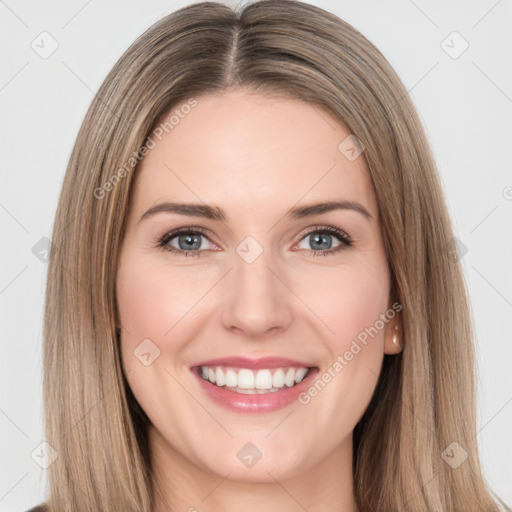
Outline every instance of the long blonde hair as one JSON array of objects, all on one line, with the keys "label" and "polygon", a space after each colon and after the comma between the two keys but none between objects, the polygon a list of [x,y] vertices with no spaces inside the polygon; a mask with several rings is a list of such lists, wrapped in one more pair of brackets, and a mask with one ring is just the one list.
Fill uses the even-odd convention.
[{"label": "long blonde hair", "polygon": [[[293,0],[262,0],[235,10],[214,2],[197,3],[162,18],[135,41],[114,66],[97,93],[82,124],[67,169],[55,219],[47,284],[44,335],[44,392],[46,439],[60,456],[49,468],[50,490],[46,508],[51,511],[152,511],[153,501],[151,466],[146,431],[147,419],[131,393],[123,373],[116,329],[117,311],[115,291],[116,270],[132,182],[143,147],[157,120],[174,106],[193,97],[240,87],[251,91],[299,99],[330,113],[363,143],[380,211],[381,223],[392,279],[392,295],[403,307],[400,320],[405,350],[398,356],[386,356],[373,399],[354,432],[354,490],[359,511],[498,511],[497,505],[483,481],[476,440],[474,352],[466,294],[459,264],[453,256],[452,230],[432,156],[421,123],[402,83],[381,53],[352,26],[320,8]],[[467,459],[456,468],[444,461],[445,449],[467,454]]]}]

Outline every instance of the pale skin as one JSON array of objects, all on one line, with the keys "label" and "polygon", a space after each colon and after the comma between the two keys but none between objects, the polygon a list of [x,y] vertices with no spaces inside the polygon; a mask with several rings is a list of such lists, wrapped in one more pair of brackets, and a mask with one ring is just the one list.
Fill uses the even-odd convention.
[{"label": "pale skin", "polygon": [[[391,307],[390,279],[379,220],[378,206],[364,155],[351,162],[337,147],[350,133],[333,118],[316,107],[298,100],[270,98],[240,89],[221,94],[196,97],[197,105],[145,156],[137,172],[116,279],[123,364],[131,390],[150,419],[149,438],[155,480],[161,488],[155,510],[238,511],[355,511],[352,468],[352,432],[368,405],[376,385],[384,354],[397,354],[401,348],[393,343],[398,316],[389,321],[307,405],[295,403],[273,412],[242,414],[226,409],[206,396],[189,366],[204,359],[234,356],[258,357],[271,356],[300,359],[324,372],[348,350],[353,340]],[[182,227],[204,229],[195,257],[174,254],[156,245],[165,234]],[[227,217],[222,221],[161,211],[140,221],[146,210],[165,201],[204,204],[221,208]],[[327,201],[350,201],[363,207],[372,217],[350,208],[338,209],[299,219],[285,217],[291,208]],[[147,367],[133,353],[143,339],[150,339],[161,354]],[[251,264],[244,260],[235,249],[250,235],[264,250]],[[327,248],[313,244],[313,237],[327,225],[349,234],[352,245],[346,246],[331,233],[324,234]],[[253,443],[263,455],[257,463],[248,469],[236,455],[247,442]],[[179,251],[180,234],[166,243]],[[335,253],[316,256],[312,253],[338,249]]]}]

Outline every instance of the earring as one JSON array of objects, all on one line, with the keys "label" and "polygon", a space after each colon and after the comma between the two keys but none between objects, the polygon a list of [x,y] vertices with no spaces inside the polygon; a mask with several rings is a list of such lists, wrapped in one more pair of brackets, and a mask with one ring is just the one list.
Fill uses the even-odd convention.
[{"label": "earring", "polygon": [[398,347],[400,346],[398,340],[398,338],[396,334],[394,334],[392,340],[393,344]]},{"label": "earring", "polygon": [[393,334],[392,341],[395,346],[400,349],[402,348],[401,343],[398,338],[399,325],[395,325],[395,329],[396,333]]}]

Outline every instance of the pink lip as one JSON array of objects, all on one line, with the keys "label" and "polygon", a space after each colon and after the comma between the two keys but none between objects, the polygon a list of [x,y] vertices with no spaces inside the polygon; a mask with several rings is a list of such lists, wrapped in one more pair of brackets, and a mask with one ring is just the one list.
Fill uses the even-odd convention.
[{"label": "pink lip", "polygon": [[[297,401],[300,394],[308,389],[318,373],[318,368],[309,366],[301,362],[279,358],[265,358],[251,361],[243,358],[228,358],[206,361],[191,368],[192,372],[197,378],[202,389],[210,399],[223,407],[235,412],[248,414],[270,412],[281,409]],[[280,391],[252,395],[239,393],[217,386],[202,378],[200,374],[200,366],[226,366],[248,368],[270,368],[291,366],[300,367],[307,367],[311,369],[300,383],[289,388],[285,386]]]},{"label": "pink lip", "polygon": [[265,357],[256,359],[252,359],[243,357],[230,357],[226,358],[219,358],[200,362],[190,367],[211,366],[222,366],[240,368],[257,369],[287,367],[303,367],[307,368],[312,367],[312,365],[304,362],[285,358],[275,357]]}]

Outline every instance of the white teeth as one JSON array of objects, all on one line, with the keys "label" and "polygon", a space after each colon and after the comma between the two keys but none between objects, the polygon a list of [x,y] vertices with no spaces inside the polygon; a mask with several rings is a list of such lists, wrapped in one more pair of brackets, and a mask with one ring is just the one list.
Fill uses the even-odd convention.
[{"label": "white teeth", "polygon": [[216,381],[216,385],[220,387],[222,387],[225,383],[225,378],[224,373],[221,368],[217,368],[215,372]]},{"label": "white teeth", "polygon": [[273,379],[270,370],[259,370],[256,375],[255,388],[262,390],[271,389],[273,384]]},{"label": "white teeth", "polygon": [[238,387],[244,389],[254,389],[255,385],[255,379],[254,375],[251,370],[247,369],[241,369],[238,374]]},{"label": "white teeth", "polygon": [[273,376],[273,387],[277,388],[281,388],[284,386],[285,382],[285,376],[284,371],[280,368],[275,371],[275,372]]},{"label": "white teeth", "polygon": [[285,378],[285,382],[286,386],[290,387],[294,385],[295,372],[293,368],[290,368],[287,372]]},{"label": "white teeth", "polygon": [[304,378],[307,372],[307,369],[305,368],[300,368],[296,371],[295,376],[295,383],[300,383]]},{"label": "white teeth", "polygon": [[226,372],[225,385],[228,387],[237,387],[238,380],[237,375],[234,370],[228,369]]},{"label": "white teeth", "polygon": [[285,387],[291,387],[301,382],[308,373],[309,369],[304,367],[298,368],[293,367],[283,368],[252,370],[244,368],[240,369],[238,368],[212,367],[202,366],[200,370],[200,374],[202,378],[220,387],[226,387],[237,392],[247,394],[264,394],[270,392],[274,392]]}]

